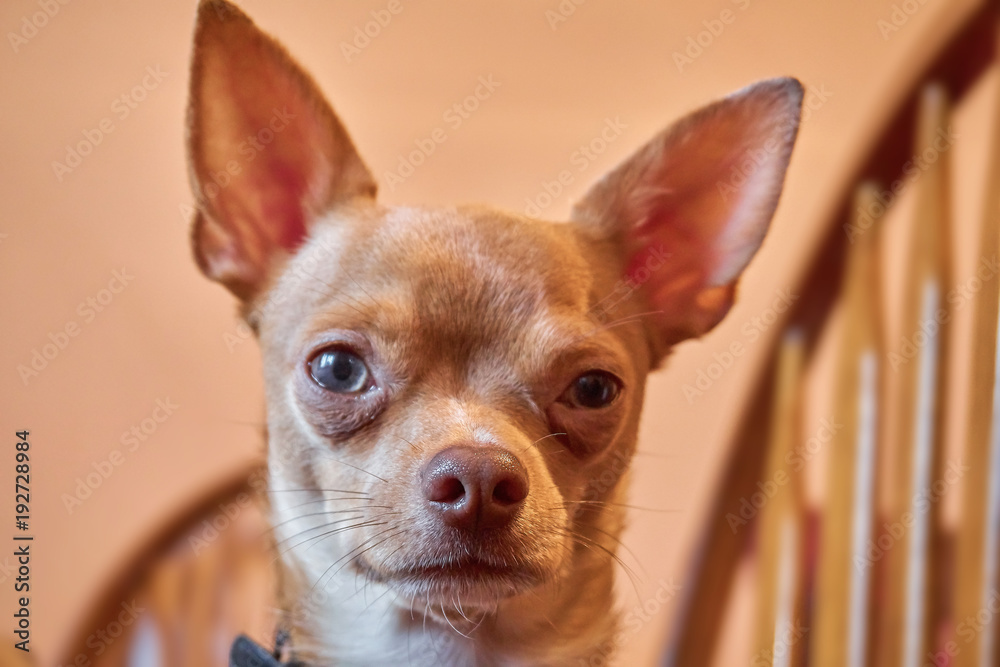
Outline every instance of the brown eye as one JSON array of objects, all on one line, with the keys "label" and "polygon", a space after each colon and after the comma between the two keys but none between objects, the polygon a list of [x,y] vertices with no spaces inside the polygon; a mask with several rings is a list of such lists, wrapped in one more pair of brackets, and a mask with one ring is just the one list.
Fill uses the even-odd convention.
[{"label": "brown eye", "polygon": [[578,377],[572,382],[565,395],[565,401],[574,407],[593,409],[602,408],[612,403],[619,396],[621,389],[621,384],[617,377],[604,371],[590,371]]}]

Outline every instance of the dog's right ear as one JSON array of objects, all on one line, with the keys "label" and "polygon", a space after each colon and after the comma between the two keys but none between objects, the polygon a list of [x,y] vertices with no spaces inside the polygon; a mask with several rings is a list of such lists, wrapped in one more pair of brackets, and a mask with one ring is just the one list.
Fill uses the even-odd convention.
[{"label": "dog's right ear", "polygon": [[258,29],[246,15],[226,0],[203,0],[199,5],[192,63],[188,117],[188,143],[191,182],[198,208],[192,234],[197,264],[207,276],[222,283],[243,300],[251,298],[262,289],[272,262],[280,255],[294,252],[306,237],[311,222],[330,207],[351,201],[358,203],[373,201],[377,184],[356,151],[346,131],[312,79],[291,58],[281,45]]},{"label": "dog's right ear", "polygon": [[762,243],[778,202],[798,129],[803,93],[801,83],[788,77],[762,81],[694,112],[667,128],[596,184],[573,209],[573,219],[600,237],[618,240],[629,284],[640,285],[651,310],[644,319],[659,360],[670,346],[686,339],[703,335],[721,321],[733,304],[738,278]]}]

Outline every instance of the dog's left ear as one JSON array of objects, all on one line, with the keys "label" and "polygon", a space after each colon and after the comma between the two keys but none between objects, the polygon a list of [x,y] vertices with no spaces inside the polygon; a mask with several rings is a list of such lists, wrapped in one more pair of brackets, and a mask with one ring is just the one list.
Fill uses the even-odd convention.
[{"label": "dog's left ear", "polygon": [[655,314],[648,318],[658,354],[679,341],[706,333],[723,318],[732,305],[738,278],[762,242],[777,205],[798,127],[803,91],[801,84],[792,78],[764,80],[692,114],[665,130],[594,186],[573,209],[573,219],[600,237],[618,240],[623,256],[627,279],[640,287]]},{"label": "dog's left ear", "polygon": [[342,125],[312,79],[292,59],[278,43],[258,29],[246,15],[226,0],[202,0],[199,6],[194,45],[188,118],[191,179],[199,208],[193,231],[194,251],[200,267],[207,276],[222,283],[243,300],[251,298],[261,290],[275,257],[293,252],[302,243],[313,220],[336,203],[373,199],[377,186]]}]

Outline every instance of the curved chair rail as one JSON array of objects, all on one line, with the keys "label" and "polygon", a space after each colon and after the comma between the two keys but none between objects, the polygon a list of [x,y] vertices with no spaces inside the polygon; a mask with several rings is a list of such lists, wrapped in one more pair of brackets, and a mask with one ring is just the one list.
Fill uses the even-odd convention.
[{"label": "curved chair rail", "polygon": [[[796,335],[772,341],[771,362],[757,380],[753,398],[746,404],[700,540],[690,558],[688,587],[674,623],[664,665],[712,665],[737,567],[750,553],[756,558],[759,614],[755,643],[764,664],[810,665],[925,664],[926,653],[943,649],[955,636],[955,620],[962,611],[978,609],[995,565],[983,561],[999,527],[984,520],[995,508],[988,502],[987,486],[997,484],[999,460],[988,453],[989,428],[1000,415],[992,415],[993,362],[996,346],[996,285],[977,294],[975,340],[957,343],[974,345],[977,363],[972,382],[979,392],[973,402],[967,454],[978,468],[967,480],[966,505],[958,535],[944,533],[935,507],[923,533],[915,529],[885,563],[859,575],[849,567],[851,535],[874,536],[881,519],[874,496],[886,476],[895,480],[894,508],[904,511],[924,478],[909,478],[910,469],[929,474],[943,470],[940,424],[925,420],[927,409],[939,416],[946,390],[939,381],[926,388],[915,364],[891,380],[903,399],[900,452],[885,455],[881,405],[886,383],[882,319],[874,285],[878,232],[855,239],[844,226],[859,223],[856,211],[877,202],[878,185],[903,181],[909,161],[927,147],[941,125],[948,122],[949,104],[960,102],[1000,59],[997,52],[998,3],[980,2],[957,25],[935,25],[885,93],[882,116],[871,121],[872,137],[849,177],[841,183],[837,205],[829,212],[824,233],[794,291],[804,295],[785,322]],[[794,421],[800,418],[799,381],[839,303],[845,310],[834,403],[847,426],[832,442],[830,491],[822,509],[805,507],[797,479],[781,492],[789,497],[768,503],[751,530],[731,531],[725,516],[742,498],[752,496],[759,480],[769,479],[794,436]],[[918,181],[914,240],[907,271],[904,316],[919,326],[928,294],[944,295],[949,285],[948,164],[952,156],[946,153]],[[983,223],[983,253],[996,253],[998,245],[995,187],[1000,181],[1000,140],[994,136]],[[777,659],[777,636],[789,614],[807,619],[811,634]],[[978,656],[1000,644],[995,614],[990,626],[950,664],[979,665]],[[948,361],[949,333],[944,326],[925,347],[939,354],[920,358],[921,369],[941,371]],[[917,589],[922,616],[907,615]],[[779,594],[778,583],[784,575],[791,578]],[[923,441],[918,424],[931,424]],[[955,597],[946,593],[957,582]],[[995,651],[989,664],[1000,664]]]}]

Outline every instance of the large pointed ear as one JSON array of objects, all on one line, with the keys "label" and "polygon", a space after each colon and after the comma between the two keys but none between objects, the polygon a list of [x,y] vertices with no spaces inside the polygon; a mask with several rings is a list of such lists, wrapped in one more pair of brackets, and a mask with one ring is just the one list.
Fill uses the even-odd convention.
[{"label": "large pointed ear", "polygon": [[649,318],[656,344],[661,350],[679,341],[706,333],[722,319],[732,305],[739,275],[760,246],[776,208],[798,128],[803,89],[797,80],[786,78],[760,82],[691,114],[665,130],[594,186],[573,209],[573,219],[603,239],[616,239],[623,253],[626,276],[632,284],[639,284],[655,314]]},{"label": "large pointed ear", "polygon": [[376,185],[345,130],[311,78],[290,57],[278,43],[258,29],[244,13],[225,0],[201,0],[198,11],[190,85],[188,137],[191,180],[198,208],[192,234],[197,264],[207,276],[222,283],[242,299],[249,299],[261,289],[275,256],[293,252],[303,242],[311,222],[331,206],[360,198],[370,201],[375,195]]}]

